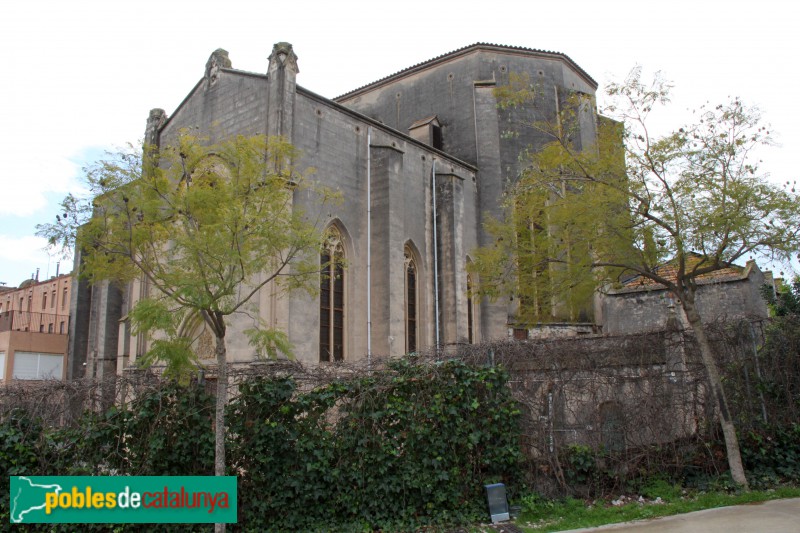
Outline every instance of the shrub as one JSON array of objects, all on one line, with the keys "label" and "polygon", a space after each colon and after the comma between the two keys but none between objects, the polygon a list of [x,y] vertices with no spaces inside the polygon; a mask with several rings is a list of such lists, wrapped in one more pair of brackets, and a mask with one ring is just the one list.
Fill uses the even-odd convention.
[{"label": "shrub", "polygon": [[484,517],[483,484],[500,481],[513,482],[519,464],[518,423],[519,412],[506,385],[507,374],[500,368],[471,366],[455,361],[430,365],[401,360],[392,362],[387,370],[336,382],[309,392],[299,392],[293,378],[259,380],[242,385],[240,397],[230,405],[231,460],[234,470],[240,474],[240,524],[246,529],[270,530],[329,529],[414,529],[428,524],[464,522]]}]

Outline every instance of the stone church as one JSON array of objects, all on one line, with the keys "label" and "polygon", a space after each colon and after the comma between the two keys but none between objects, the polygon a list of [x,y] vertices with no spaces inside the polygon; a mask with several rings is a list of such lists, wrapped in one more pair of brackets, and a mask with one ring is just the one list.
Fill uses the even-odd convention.
[{"label": "stone church", "polygon": [[[505,338],[514,332],[514,301],[472,301],[470,287],[475,283],[466,270],[474,249],[491,241],[483,225],[488,216],[500,216],[503,191],[521,172],[518,156],[525,148],[541,146],[548,140],[522,123],[555,118],[566,97],[577,94],[586,99],[579,118],[578,147],[594,144],[598,118],[594,101],[597,82],[563,53],[481,43],[467,46],[405,69],[331,100],[297,84],[298,58],[290,43],[277,43],[271,52],[265,74],[235,70],[226,51],[218,49],[209,57],[204,74],[171,116],[156,108],[149,112],[145,141],[157,145],[169,144],[182,128],[194,128],[216,140],[228,135],[284,135],[302,154],[301,168],[315,167],[314,179],[343,192],[344,202],[327,216],[328,244],[320,253],[322,260],[341,256],[348,266],[320,279],[320,295],[313,298],[301,293],[282,297],[266,286],[255,302],[261,320],[287,333],[300,362],[311,363],[403,354],[433,347]],[[146,340],[130,333],[125,314],[146,288],[136,282],[123,288],[80,281],[73,291],[69,378],[122,371],[147,350]],[[527,76],[543,97],[526,109],[501,109],[497,104],[495,89],[509,83],[511,74]],[[256,356],[239,332],[252,325],[252,317],[232,317],[228,338],[228,354],[232,363],[249,363]],[[213,356],[207,332],[193,332],[200,358]],[[306,196],[296,195],[294,202],[309,213],[316,208]]]}]

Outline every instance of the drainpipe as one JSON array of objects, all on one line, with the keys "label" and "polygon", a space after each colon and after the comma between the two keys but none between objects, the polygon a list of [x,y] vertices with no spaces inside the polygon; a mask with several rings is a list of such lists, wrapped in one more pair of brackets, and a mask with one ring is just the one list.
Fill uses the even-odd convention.
[{"label": "drainpipe", "polygon": [[371,348],[372,332],[371,309],[371,129],[369,125],[367,132],[367,351],[368,349],[367,358],[368,369],[372,368],[371,367],[372,346]]},{"label": "drainpipe", "polygon": [[439,351],[440,343],[439,312],[438,266],[438,240],[437,217],[436,184],[436,159],[433,158],[431,179],[432,187],[433,219],[433,241],[434,263],[435,317],[435,326],[436,348],[437,356]]}]

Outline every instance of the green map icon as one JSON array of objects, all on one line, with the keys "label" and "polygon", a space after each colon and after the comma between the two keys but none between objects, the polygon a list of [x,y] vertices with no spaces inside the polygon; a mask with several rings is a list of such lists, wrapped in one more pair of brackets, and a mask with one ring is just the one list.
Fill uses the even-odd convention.
[{"label": "green map icon", "polygon": [[35,516],[45,513],[45,494],[54,492],[58,494],[63,490],[61,486],[57,484],[39,484],[35,483],[29,478],[22,476],[19,476],[10,478],[10,519],[12,523],[23,523],[27,520],[31,521],[35,521]]}]

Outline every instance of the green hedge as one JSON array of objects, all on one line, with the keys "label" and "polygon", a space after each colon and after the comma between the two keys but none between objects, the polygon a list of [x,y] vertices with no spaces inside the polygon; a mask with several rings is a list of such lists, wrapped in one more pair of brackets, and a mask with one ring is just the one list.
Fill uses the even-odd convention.
[{"label": "green hedge", "polygon": [[[497,367],[477,367],[454,361],[432,364],[418,364],[406,359],[392,362],[386,370],[342,380],[311,390],[302,390],[291,377],[253,379],[240,385],[238,395],[228,406],[228,466],[230,474],[238,476],[239,522],[229,529],[247,531],[328,530],[410,530],[429,524],[455,524],[486,518],[482,484],[501,481],[514,484],[521,459],[519,444],[519,412],[506,384],[507,372]],[[213,475],[213,399],[200,387],[163,383],[139,395],[124,408],[113,408],[99,415],[87,414],[78,426],[67,428],[45,428],[18,411],[0,420],[0,468],[9,475]],[[8,483],[0,485],[0,523],[8,526]],[[114,526],[117,531],[139,531],[143,526]],[[61,530],[50,525],[41,530]],[[201,531],[209,526],[190,527]],[[172,530],[190,529],[179,525]]]},{"label": "green hedge", "polygon": [[298,393],[293,379],[251,381],[241,388],[241,396],[230,406],[231,466],[241,475],[239,484],[241,523],[256,530],[305,530],[310,529],[401,530],[437,523],[460,523],[485,518],[483,483],[502,481],[513,483],[521,459],[519,445],[519,411],[506,386],[507,374],[499,368],[475,367],[453,361],[435,365],[416,365],[406,359],[394,362],[387,371],[347,381],[341,381],[313,391]]}]

